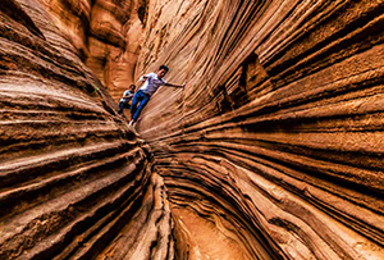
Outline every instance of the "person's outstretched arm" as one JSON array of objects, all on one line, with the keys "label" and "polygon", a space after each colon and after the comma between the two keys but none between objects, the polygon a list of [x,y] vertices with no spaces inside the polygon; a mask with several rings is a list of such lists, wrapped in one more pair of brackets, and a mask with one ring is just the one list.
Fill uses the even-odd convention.
[{"label": "person's outstretched arm", "polygon": [[177,85],[170,83],[165,83],[165,86],[173,87],[178,88],[184,88],[186,83],[184,81],[183,85]]}]

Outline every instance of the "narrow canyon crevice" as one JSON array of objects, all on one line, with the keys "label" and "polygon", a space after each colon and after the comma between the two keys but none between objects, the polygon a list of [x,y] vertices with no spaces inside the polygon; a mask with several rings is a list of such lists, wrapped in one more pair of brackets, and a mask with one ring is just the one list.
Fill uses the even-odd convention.
[{"label": "narrow canyon crevice", "polygon": [[[1,0],[0,13],[0,259],[347,259],[384,259],[383,99],[384,65],[384,1],[329,1],[175,0]],[[163,63],[172,68],[165,79],[176,83],[189,82],[184,89],[162,88],[152,97],[139,122],[136,135],[128,126],[126,118],[117,114],[117,101],[124,90],[142,74],[155,71]]]}]

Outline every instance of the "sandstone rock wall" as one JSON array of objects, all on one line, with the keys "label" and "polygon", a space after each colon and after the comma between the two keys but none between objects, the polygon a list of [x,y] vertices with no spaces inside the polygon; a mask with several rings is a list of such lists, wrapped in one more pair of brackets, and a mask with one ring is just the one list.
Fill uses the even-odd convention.
[{"label": "sandstone rock wall", "polygon": [[[0,7],[0,203],[0,259],[302,259],[383,259],[384,254],[382,107],[383,63],[383,1],[296,1],[207,0],[197,1],[130,1],[2,0]],[[189,82],[184,90],[162,88],[151,100],[143,115],[138,130],[149,145],[129,131],[124,119],[116,115],[116,105],[101,83],[116,82],[128,83],[131,78],[120,75],[127,64],[135,64],[140,36],[144,36],[135,76],[155,70],[162,62],[172,67],[167,80],[177,83]]]},{"label": "sandstone rock wall", "polygon": [[138,0],[125,0],[121,1],[103,0],[83,0],[79,1],[67,0],[39,0],[46,8],[49,12],[55,24],[64,34],[74,46],[79,56],[108,89],[112,97],[116,102],[131,83],[135,83],[134,74],[135,66],[140,49],[140,45],[143,29],[143,25],[146,19],[146,1]]},{"label": "sandstone rock wall", "polygon": [[[0,7],[0,197],[0,259],[71,259],[116,258],[147,259],[151,257],[165,259],[165,255],[173,256],[173,247],[169,238],[172,223],[164,185],[160,176],[151,173],[147,166],[151,158],[149,147],[128,130],[126,122],[115,113],[116,105],[100,82],[82,62],[68,39],[62,35],[39,3],[33,0],[2,0]],[[118,246],[123,240],[125,246]]]},{"label": "sandstone rock wall", "polygon": [[[160,1],[154,0],[150,2],[144,42],[138,63],[138,75],[155,70],[163,62],[171,67],[167,80],[179,83],[189,80],[185,90],[163,88],[151,100],[140,121],[140,132],[153,148],[155,160],[152,166],[164,176],[176,225],[175,234],[182,237],[183,255],[200,253],[223,259],[212,248],[216,246],[223,252],[230,247],[224,243],[218,244],[214,238],[222,236],[244,246],[238,249],[246,260],[248,255],[265,257],[267,251],[271,257],[298,259],[382,259],[384,242],[383,115],[383,67],[384,63],[383,26],[383,1],[299,1],[293,0],[273,1]],[[192,235],[201,232],[210,236],[211,240]],[[264,246],[262,251],[255,241]]]}]

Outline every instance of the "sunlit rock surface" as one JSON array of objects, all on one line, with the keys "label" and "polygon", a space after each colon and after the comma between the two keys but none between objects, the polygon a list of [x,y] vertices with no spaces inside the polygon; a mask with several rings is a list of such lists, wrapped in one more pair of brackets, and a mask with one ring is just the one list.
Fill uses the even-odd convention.
[{"label": "sunlit rock surface", "polygon": [[[266,258],[257,243],[261,244],[273,259],[277,257],[272,252],[283,258],[300,259],[383,259],[384,233],[383,123],[384,1],[157,1],[150,2],[146,27],[146,39],[139,58],[137,75],[155,70],[159,64],[166,63],[172,69],[166,79],[178,83],[188,80],[185,90],[163,88],[151,100],[140,122],[140,132],[153,148],[155,160],[152,166],[164,176],[169,193],[175,226],[175,234],[180,237],[184,248],[183,254],[198,257],[196,252],[221,259],[210,245],[217,245],[222,253],[229,247],[227,240],[234,242],[244,258]],[[201,236],[205,232],[210,239]]]},{"label": "sunlit rock surface", "polygon": [[[228,1],[210,0],[136,1],[2,0],[0,7],[0,202],[0,259],[365,259],[384,259],[384,198],[382,122],[383,118],[383,1]],[[151,100],[144,112],[138,127],[141,137],[135,136],[128,128],[125,120],[116,114],[116,106],[110,95],[116,100],[121,90],[140,74],[154,71],[163,62],[172,68],[166,80],[176,83],[188,82],[185,89],[162,88]]]},{"label": "sunlit rock surface", "polygon": [[126,122],[115,113],[116,105],[103,86],[77,56],[69,41],[61,35],[38,2],[31,0],[16,1],[2,0],[0,7],[0,216],[0,259],[77,259],[108,258],[112,255],[119,259],[126,257],[132,259],[165,258],[173,255],[173,245],[170,236],[172,222],[163,181],[158,175],[152,173],[147,166],[151,158],[149,148],[128,129]]},{"label": "sunlit rock surface", "polygon": [[38,0],[46,7],[54,23],[76,49],[76,53],[107,88],[116,102],[131,83],[135,83],[134,72],[143,32],[143,26],[146,20],[146,1],[140,0],[123,0],[119,1],[107,0],[82,0],[78,1],[70,0]]}]

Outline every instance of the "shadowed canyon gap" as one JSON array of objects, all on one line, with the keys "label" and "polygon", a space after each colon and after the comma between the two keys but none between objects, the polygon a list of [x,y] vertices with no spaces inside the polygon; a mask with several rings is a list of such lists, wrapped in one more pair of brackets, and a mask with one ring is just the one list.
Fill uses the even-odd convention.
[{"label": "shadowed canyon gap", "polygon": [[[384,143],[383,139],[384,111],[384,1],[319,0],[315,1],[157,0],[2,0],[0,7],[0,259],[366,259],[384,259]],[[189,81],[185,89],[162,88],[153,96],[138,125],[139,137],[129,130],[126,120],[118,115],[116,102],[124,89],[140,75],[155,70],[163,62],[172,69],[165,79],[177,83]]]}]

